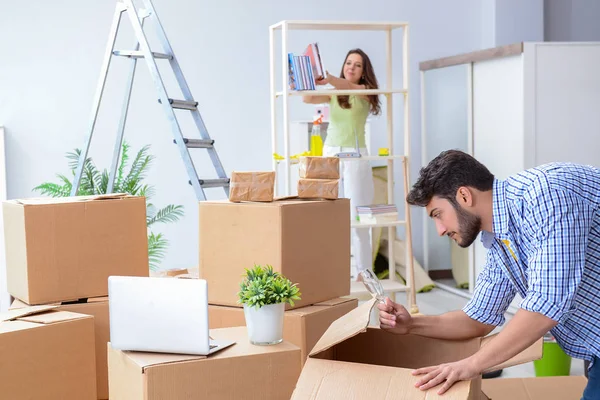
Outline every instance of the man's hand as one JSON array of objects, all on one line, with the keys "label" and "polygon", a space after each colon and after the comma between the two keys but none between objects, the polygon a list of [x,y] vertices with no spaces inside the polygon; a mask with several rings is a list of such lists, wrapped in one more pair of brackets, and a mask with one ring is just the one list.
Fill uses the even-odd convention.
[{"label": "man's hand", "polygon": [[412,318],[408,311],[403,306],[393,302],[388,298],[386,296],[385,304],[381,303],[378,304],[380,319],[380,324],[381,328],[396,334],[405,334],[409,333],[412,322]]},{"label": "man's hand", "polygon": [[456,382],[464,380],[470,380],[478,377],[481,373],[471,360],[470,357],[457,362],[430,367],[423,368],[413,371],[413,375],[426,375],[414,385],[422,390],[427,390],[444,382],[438,393],[440,395],[446,392]]}]

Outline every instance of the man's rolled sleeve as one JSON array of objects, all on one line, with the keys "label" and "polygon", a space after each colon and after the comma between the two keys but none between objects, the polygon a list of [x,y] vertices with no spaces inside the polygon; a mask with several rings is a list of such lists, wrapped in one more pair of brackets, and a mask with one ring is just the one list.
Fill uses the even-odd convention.
[{"label": "man's rolled sleeve", "polygon": [[490,253],[488,253],[486,265],[482,272],[478,276],[473,296],[463,310],[469,317],[483,324],[498,326],[504,324],[505,320],[504,314],[513,299],[514,299],[516,292],[510,281],[504,274],[499,266],[494,265]]},{"label": "man's rolled sleeve", "polygon": [[573,200],[569,194],[558,190],[550,190],[540,194],[535,200],[535,207],[531,209],[531,220],[535,222],[533,228],[536,233],[537,242],[528,261],[529,266],[528,289],[527,295],[521,304],[521,308],[533,312],[539,313],[558,322],[562,319],[564,314],[570,310],[573,298],[581,279],[585,263],[585,257],[588,231],[591,218],[587,215],[590,211],[588,207]]}]

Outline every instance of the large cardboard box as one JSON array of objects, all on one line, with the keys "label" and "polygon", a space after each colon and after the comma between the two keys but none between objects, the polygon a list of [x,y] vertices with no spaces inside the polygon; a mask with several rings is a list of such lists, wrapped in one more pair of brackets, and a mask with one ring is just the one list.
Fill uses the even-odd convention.
[{"label": "large cardboard box", "polygon": [[490,400],[536,400],[540,399],[547,400],[580,400],[587,384],[587,379],[583,376],[557,376],[555,377],[521,378],[500,378],[483,380],[482,384],[483,392],[487,395]]},{"label": "large cardboard box", "polygon": [[94,343],[94,322],[91,316],[63,311],[53,311],[54,306],[37,306],[9,311],[0,315],[0,398],[9,400],[50,399],[73,400],[96,400],[96,383]]},{"label": "large cardboard box", "polygon": [[[470,381],[457,382],[443,397],[437,395],[439,386],[424,392],[414,386],[420,377],[412,375],[412,369],[456,361],[471,356],[492,338],[457,341],[434,339],[413,335],[394,335],[375,327],[367,327],[371,310],[377,299],[365,303],[334,322],[314,347],[305,364],[292,397],[293,400],[320,399],[320,393],[326,393],[329,400],[356,398],[377,399],[426,399],[449,398],[455,400],[477,400],[481,399],[481,377]],[[511,360],[493,368],[498,369],[541,358],[542,353],[542,339]]]},{"label": "large cardboard box", "polygon": [[294,199],[286,199],[267,203],[233,203],[226,201],[204,201],[199,203],[200,243],[200,277],[208,282],[210,304],[241,307],[237,304],[239,285],[245,272],[256,264],[273,266],[274,270],[280,272],[293,282],[298,284],[303,298],[295,304],[297,308],[350,294],[350,204],[348,199],[314,201]]},{"label": "large cardboard box", "polygon": [[[93,316],[94,318],[95,343],[96,375],[97,399],[102,400],[108,399],[108,374],[107,351],[107,344],[110,340],[109,316],[108,297],[103,297],[99,298],[91,298],[82,303],[64,304],[54,304],[56,311],[66,311]],[[29,306],[17,299],[12,304],[10,309],[21,309]]]},{"label": "large cardboard box", "polygon": [[[292,309],[285,312],[284,317],[284,324],[283,339],[299,347],[301,351],[303,365],[309,353],[331,323],[358,306],[358,299],[343,298],[339,298],[328,301],[319,303],[312,306]],[[212,328],[220,328],[240,326],[246,325],[243,309],[232,307],[209,305],[209,326]]]},{"label": "large cardboard box", "polygon": [[124,352],[108,347],[110,400],[125,400],[208,399],[214,400],[227,399],[254,399],[259,400],[278,399],[289,399],[300,373],[300,349],[295,345],[285,342],[271,346],[256,346],[249,343],[245,326],[211,330],[211,337],[222,340],[233,340],[237,343],[208,357],[156,353]]},{"label": "large cardboard box", "polygon": [[3,205],[8,290],[10,294],[30,305],[76,300],[83,298],[108,296],[107,278],[111,275],[149,276],[145,198],[118,194],[99,196],[84,196],[65,198],[41,198],[5,201]]}]

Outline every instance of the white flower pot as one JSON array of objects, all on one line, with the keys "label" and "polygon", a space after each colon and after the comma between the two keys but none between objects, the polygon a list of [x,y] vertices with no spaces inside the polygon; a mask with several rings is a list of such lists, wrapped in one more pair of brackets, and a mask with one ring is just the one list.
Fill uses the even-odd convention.
[{"label": "white flower pot", "polygon": [[285,303],[278,303],[264,306],[260,308],[250,307],[244,304],[244,312],[250,343],[257,345],[271,345],[281,343],[283,339],[283,323]]}]

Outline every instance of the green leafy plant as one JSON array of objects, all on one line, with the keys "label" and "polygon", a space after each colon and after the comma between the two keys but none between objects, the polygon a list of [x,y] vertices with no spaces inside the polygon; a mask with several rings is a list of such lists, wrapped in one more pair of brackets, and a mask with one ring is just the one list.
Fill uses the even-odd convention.
[{"label": "green leafy plant", "polygon": [[273,271],[272,266],[268,265],[264,267],[255,264],[252,269],[246,269],[246,273],[243,280],[240,284],[240,290],[238,293],[238,304],[244,304],[250,307],[259,308],[266,305],[283,303],[287,303],[294,307],[294,300],[299,300],[301,295],[298,287],[278,272]]},{"label": "green leafy plant", "polygon": [[[182,205],[168,205],[158,210],[150,201],[155,192],[153,186],[142,183],[155,157],[149,153],[150,146],[146,145],[139,150],[129,165],[130,159],[130,145],[124,141],[114,183],[113,193],[125,193],[136,196],[143,196],[146,200],[146,219],[148,230],[148,247],[150,270],[159,270],[160,264],[166,253],[168,246],[168,240],[160,233],[156,234],[151,231],[151,227],[163,223],[170,223],[178,221],[184,214]],[[81,154],[81,149],[76,149],[72,152],[68,152],[66,156],[69,161],[70,177],[57,173],[58,183],[45,182],[32,189],[50,197],[69,197],[76,170]],[[84,163],[84,168],[77,195],[95,195],[106,194],[109,180],[109,172],[105,169],[100,171],[97,167],[89,156]]]}]

